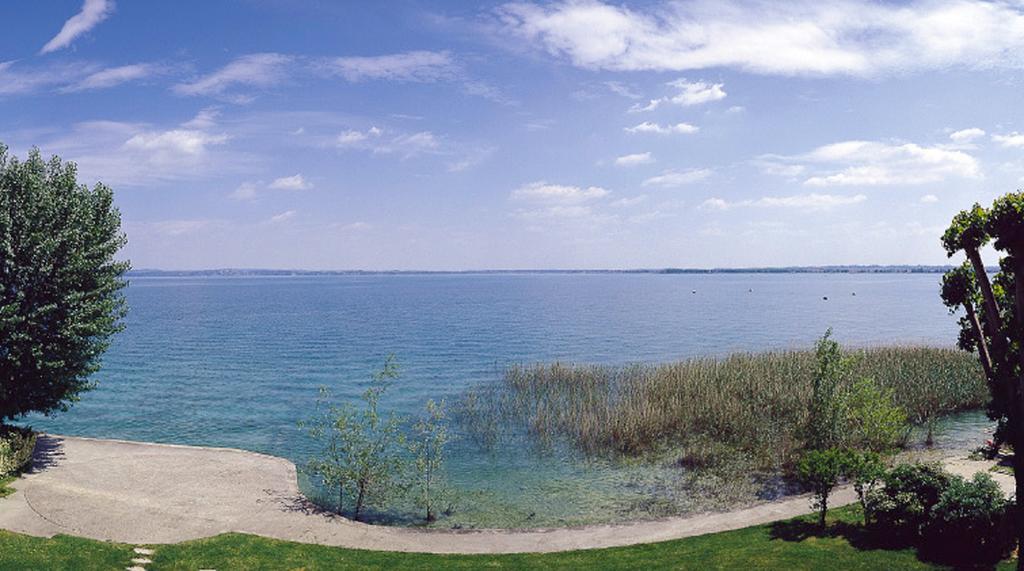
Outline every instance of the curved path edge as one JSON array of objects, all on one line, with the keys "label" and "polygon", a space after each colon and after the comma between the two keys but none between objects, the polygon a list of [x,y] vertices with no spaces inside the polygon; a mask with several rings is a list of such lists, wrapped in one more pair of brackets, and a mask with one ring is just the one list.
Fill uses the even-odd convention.
[{"label": "curved path edge", "polygon": [[[174,543],[232,532],[253,534],[276,539],[360,549],[436,553],[487,554],[566,551],[650,543],[738,529],[810,513],[808,496],[799,496],[729,512],[702,514],[631,523],[530,530],[422,530],[361,524],[314,508],[298,490],[295,465],[288,460],[249,451],[49,435],[41,435],[35,452],[33,469],[13,484],[17,492],[0,501],[0,529],[44,537],[62,534],[133,544]],[[992,463],[949,458],[944,462],[948,470],[966,476],[992,467]],[[841,487],[834,494],[829,504],[839,507],[857,500],[851,487]],[[992,474],[1008,494],[1013,490],[1013,478],[1002,474]]]}]

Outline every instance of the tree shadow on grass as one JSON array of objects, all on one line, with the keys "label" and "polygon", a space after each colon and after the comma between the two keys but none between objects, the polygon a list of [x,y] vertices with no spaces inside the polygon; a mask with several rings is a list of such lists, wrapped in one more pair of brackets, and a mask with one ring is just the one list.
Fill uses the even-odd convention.
[{"label": "tree shadow on grass", "polygon": [[844,521],[830,522],[826,528],[822,528],[817,522],[805,518],[770,523],[769,539],[793,542],[799,542],[812,538],[843,539],[859,551],[887,550],[900,551],[908,549],[915,549],[917,559],[926,563],[948,566],[958,569],[995,569],[996,562],[986,561],[978,563],[982,557],[975,557],[961,552],[951,553],[938,546],[922,546],[919,541],[893,533],[885,533],[872,530],[861,524]]}]

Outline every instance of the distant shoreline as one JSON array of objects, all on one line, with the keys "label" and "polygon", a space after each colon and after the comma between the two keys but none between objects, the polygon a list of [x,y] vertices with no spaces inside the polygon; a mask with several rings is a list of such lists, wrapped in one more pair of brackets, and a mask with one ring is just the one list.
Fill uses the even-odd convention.
[{"label": "distant shoreline", "polygon": [[829,266],[755,267],[747,268],[671,268],[605,269],[533,269],[511,270],[504,269],[484,270],[326,270],[225,268],[219,269],[185,270],[138,269],[127,272],[129,277],[209,277],[316,276],[385,275],[415,275],[544,274],[787,274],[806,273],[829,274],[934,274],[943,273],[954,267],[950,265],[835,265]]}]

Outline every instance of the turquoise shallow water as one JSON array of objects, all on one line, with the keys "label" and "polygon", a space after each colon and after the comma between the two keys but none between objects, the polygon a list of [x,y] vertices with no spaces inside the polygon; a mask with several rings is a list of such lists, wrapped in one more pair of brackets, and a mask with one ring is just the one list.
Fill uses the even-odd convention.
[{"label": "turquoise shallow water", "polygon": [[[509,363],[559,360],[608,364],[666,360],[736,351],[808,346],[830,326],[839,340],[847,344],[922,343],[952,345],[957,326],[938,299],[938,274],[723,274],[701,275],[612,274],[483,274],[225,278],[133,278],[126,294],[130,307],[126,330],[117,337],[96,379],[101,383],[67,414],[29,420],[38,428],[66,434],[245,448],[303,461],[312,447],[294,423],[308,414],[321,384],[344,398],[356,398],[389,352],[396,355],[403,372],[387,403],[402,412],[416,411],[427,398],[456,397],[469,385],[495,379]],[[509,450],[483,452],[467,440],[454,444],[450,468],[462,496],[459,522],[466,525],[545,525],[632,517],[648,508],[635,508],[671,475]],[[975,415],[955,432],[968,435],[985,423]]]}]

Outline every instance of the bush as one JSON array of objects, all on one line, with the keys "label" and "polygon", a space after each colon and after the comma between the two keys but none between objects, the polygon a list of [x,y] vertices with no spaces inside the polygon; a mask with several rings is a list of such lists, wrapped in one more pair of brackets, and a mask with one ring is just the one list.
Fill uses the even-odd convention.
[{"label": "bush", "polygon": [[952,476],[937,464],[907,464],[896,466],[883,477],[884,487],[867,493],[866,500],[871,518],[877,530],[894,537],[906,539],[918,538],[923,527],[929,520],[933,509],[949,485]]},{"label": "bush", "polygon": [[871,451],[853,451],[848,453],[844,470],[844,476],[852,482],[859,501],[863,509],[865,525],[869,525],[871,514],[868,503],[869,496],[886,473],[885,461],[879,453]]},{"label": "bush", "polygon": [[0,427],[0,478],[16,474],[26,467],[31,460],[36,442],[36,434],[30,430],[13,427]]},{"label": "bush", "polygon": [[848,447],[858,449],[884,453],[900,448],[906,441],[910,429],[905,412],[898,406],[894,404],[893,389],[881,387],[872,378],[863,378],[856,381],[840,398],[840,408],[844,415],[844,441]]},{"label": "bush", "polygon": [[987,473],[977,473],[971,481],[957,476],[950,479],[947,486],[933,507],[923,531],[926,551],[945,559],[954,558],[975,563],[1000,561],[1009,555],[1015,545],[1010,512],[1010,502],[1006,500],[999,486]]},{"label": "bush", "polygon": [[828,508],[828,499],[849,462],[848,458],[849,454],[842,450],[833,448],[825,450],[813,450],[806,453],[798,464],[797,471],[798,477],[803,484],[810,488],[813,494],[812,507],[819,511],[819,523],[823,528],[826,523],[825,519]]}]

